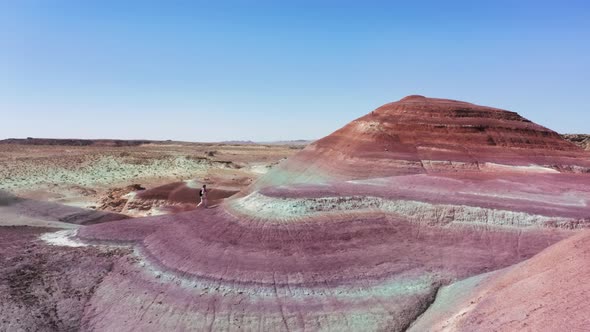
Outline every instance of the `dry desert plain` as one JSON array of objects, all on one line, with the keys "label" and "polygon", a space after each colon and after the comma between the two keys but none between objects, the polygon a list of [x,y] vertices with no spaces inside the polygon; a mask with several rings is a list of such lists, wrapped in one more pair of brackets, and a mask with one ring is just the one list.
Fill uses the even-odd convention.
[{"label": "dry desert plain", "polygon": [[[13,331],[555,331],[590,331],[590,263],[590,157],[585,136],[573,135],[564,137],[513,112],[452,100],[410,96],[378,108],[312,144],[204,144],[175,142],[52,140],[29,139],[2,142],[0,153],[0,330]],[[211,185],[211,209],[195,208],[201,183]]]}]

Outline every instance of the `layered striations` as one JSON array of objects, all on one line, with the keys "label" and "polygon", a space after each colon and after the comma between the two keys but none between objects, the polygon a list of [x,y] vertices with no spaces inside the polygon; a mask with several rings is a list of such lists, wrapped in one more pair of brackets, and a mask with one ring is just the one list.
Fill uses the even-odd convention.
[{"label": "layered striations", "polygon": [[425,173],[477,171],[494,171],[496,167],[533,166],[565,172],[588,172],[590,168],[590,159],[587,155],[581,158],[580,149],[574,144],[563,139],[555,132],[534,123],[513,112],[452,100],[428,98],[420,96],[409,96],[399,101],[384,105],[370,113],[352,122],[328,136],[315,142],[273,171],[274,175],[261,179],[259,185],[325,181],[336,179],[355,179]]},{"label": "layered striations", "polygon": [[[272,170],[253,185],[215,208],[87,226],[78,230],[78,238],[88,243],[132,245],[137,259],[120,261],[97,289],[86,309],[82,327],[88,330],[302,330],[375,330],[404,331],[435,302],[442,287],[457,281],[506,268],[529,259],[547,247],[576,233],[590,224],[590,160],[587,153],[549,130],[510,112],[454,101],[412,96],[384,106],[320,140]],[[175,185],[137,196],[169,199],[192,195],[196,189]],[[444,313],[421,324],[428,331]]]},{"label": "layered striations", "polygon": [[590,320],[585,313],[590,309],[590,286],[586,281],[590,272],[590,231],[585,231],[580,234],[550,247],[531,259],[514,266],[492,273],[467,279],[440,290],[438,297],[432,306],[412,327],[409,331],[579,331],[586,331],[590,326]]}]

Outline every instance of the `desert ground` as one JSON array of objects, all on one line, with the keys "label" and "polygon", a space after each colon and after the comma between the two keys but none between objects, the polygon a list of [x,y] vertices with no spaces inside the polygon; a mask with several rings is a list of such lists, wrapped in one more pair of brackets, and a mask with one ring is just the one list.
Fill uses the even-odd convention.
[{"label": "desert ground", "polygon": [[[513,112],[452,100],[410,96],[380,107],[314,143],[257,144],[232,142],[209,144],[176,142],[52,140],[32,139],[3,141],[0,151],[0,330],[13,331],[522,331],[581,331],[589,329],[590,291],[587,262],[590,251],[590,158],[585,135],[562,136]],[[199,189],[205,182],[210,188],[210,208],[197,207]]]},{"label": "desert ground", "polygon": [[[187,184],[195,188],[207,183],[214,193],[220,193],[224,197],[239,191],[280,162],[303,148],[302,142],[275,144],[213,143],[102,141],[74,140],[30,139],[26,140],[7,140],[0,143],[0,271],[0,331],[79,331],[85,306],[104,276],[111,272],[117,260],[135,261],[130,249],[105,246],[86,247],[54,245],[40,238],[44,234],[78,228],[78,224],[120,219],[146,215],[172,213],[172,210],[157,210],[158,199],[137,200],[129,199],[129,194],[172,184]],[[171,206],[187,210],[194,209],[199,199],[196,190],[181,202],[168,202]],[[129,202],[136,209],[125,209]]]},{"label": "desert ground", "polygon": [[[91,209],[121,212],[125,202],[124,196],[141,188],[148,189],[177,182],[185,182],[195,187],[206,183],[213,189],[234,192],[239,191],[273,166],[304,147],[300,142],[277,145],[216,143],[204,144],[180,142],[152,142],[145,144],[141,141],[98,141],[26,139],[22,140],[7,140],[0,144],[0,190],[4,190],[24,198],[54,202]],[[199,199],[195,196],[192,201]]]}]

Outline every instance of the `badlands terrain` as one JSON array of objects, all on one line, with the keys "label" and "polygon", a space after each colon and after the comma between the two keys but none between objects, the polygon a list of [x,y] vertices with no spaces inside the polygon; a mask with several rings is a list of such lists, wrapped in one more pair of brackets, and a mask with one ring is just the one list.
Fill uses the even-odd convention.
[{"label": "badlands terrain", "polygon": [[[33,139],[0,143],[0,285],[0,330],[51,331],[253,331],[582,331],[590,329],[590,287],[588,282],[590,251],[590,155],[581,136],[562,136],[513,112],[452,100],[410,96],[378,108],[329,135],[308,145],[196,144],[173,142],[78,141],[46,142]],[[205,182],[213,187],[211,209],[195,208],[198,187]]]},{"label": "badlands terrain", "polygon": [[[238,191],[266,172],[274,165],[303,148],[300,143],[277,145],[212,143],[206,144],[164,141],[58,140],[29,138],[20,140],[12,139],[0,141],[0,190],[5,190],[24,198],[61,203],[67,205],[116,212],[124,212],[129,215],[147,215],[159,213],[157,200],[133,200],[134,193],[140,189],[153,189],[160,186],[181,185],[196,188],[203,183],[209,184],[214,190],[213,194],[224,196]],[[198,199],[195,195],[188,200],[176,203],[194,203]]]},{"label": "badlands terrain", "polygon": [[29,138],[22,140],[15,139],[0,141],[0,227],[0,255],[0,331],[80,331],[85,305],[102,279],[114,266],[114,262],[122,257],[134,259],[127,248],[55,246],[39,239],[41,235],[61,230],[76,229],[79,225],[194,209],[198,200],[198,188],[203,182],[210,185],[213,204],[245,187],[280,161],[302,149],[301,142],[285,142],[281,145],[232,144],[228,143],[210,144],[175,142],[97,140],[62,140]]}]

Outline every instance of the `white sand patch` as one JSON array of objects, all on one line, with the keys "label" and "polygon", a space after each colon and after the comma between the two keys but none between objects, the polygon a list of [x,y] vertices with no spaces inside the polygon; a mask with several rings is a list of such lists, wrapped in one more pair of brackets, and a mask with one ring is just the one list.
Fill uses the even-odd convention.
[{"label": "white sand patch", "polygon": [[131,192],[130,192],[122,196],[122,198],[124,198],[128,200],[132,200],[136,198],[137,192],[133,191]]},{"label": "white sand patch", "polygon": [[362,185],[381,186],[385,186],[389,184],[390,184],[390,182],[386,180],[389,178],[372,178],[370,179],[356,180],[352,180],[346,181],[347,183],[357,185]]},{"label": "white sand patch", "polygon": [[60,201],[58,200],[57,202],[64,205],[81,208],[84,209],[90,209],[90,207],[96,205],[96,203],[92,201]]},{"label": "white sand patch", "polygon": [[250,167],[250,171],[253,173],[258,174],[267,174],[270,168],[266,165],[253,165]]},{"label": "white sand patch", "polygon": [[150,216],[154,216],[165,215],[169,213],[165,211],[158,207],[152,207],[149,211],[147,215]]},{"label": "white sand patch", "polygon": [[[392,176],[346,181],[346,183],[357,185],[386,186],[407,187],[416,190],[416,188],[424,186],[428,191],[432,191],[430,185],[433,181],[443,181],[447,183],[465,184],[465,181],[460,179],[442,176],[438,176],[435,174],[425,174],[416,174],[396,176]],[[423,184],[416,184],[414,179],[424,179]],[[410,179],[409,181],[405,179]]]},{"label": "white sand patch", "polygon": [[152,201],[151,203],[153,204],[149,210],[133,208],[128,208],[126,207],[123,211],[126,215],[131,216],[135,218],[140,217],[154,216],[163,215],[169,214],[169,212],[160,207],[168,202],[163,200],[161,201]]},{"label": "white sand patch", "polygon": [[380,122],[376,121],[365,121],[359,120],[361,121],[354,121],[354,130],[360,133],[373,132],[378,132],[382,130],[382,125]]},{"label": "white sand patch", "polygon": [[76,247],[83,247],[88,245],[72,238],[77,234],[77,230],[64,230],[60,231],[42,234],[40,237],[41,240],[51,245],[59,246]]},{"label": "white sand patch", "polygon": [[537,203],[558,204],[563,206],[580,207],[584,207],[588,206],[588,201],[583,198],[584,193],[571,193],[558,195],[552,194],[548,194],[518,193],[511,194],[507,193],[491,193],[471,191],[460,191],[456,193],[472,196],[478,196],[485,197],[506,199],[524,201],[528,201]]},{"label": "white sand patch", "polygon": [[483,171],[504,171],[524,173],[561,173],[554,169],[537,165],[532,164],[527,166],[520,166],[508,165],[492,163],[485,163],[479,168]]},{"label": "white sand patch", "polygon": [[417,147],[418,151],[430,151],[447,152],[455,152],[458,150],[447,149],[443,148],[431,147],[419,146]]},{"label": "white sand patch", "polygon": [[437,172],[455,170],[453,171],[462,170],[466,170],[475,171],[479,170],[479,166],[477,162],[463,162],[457,161],[435,160],[421,160],[422,165],[424,169],[430,172]]},{"label": "white sand patch", "polygon": [[197,189],[201,187],[201,183],[194,179],[189,180],[183,181],[187,184],[186,185],[188,188]]}]

